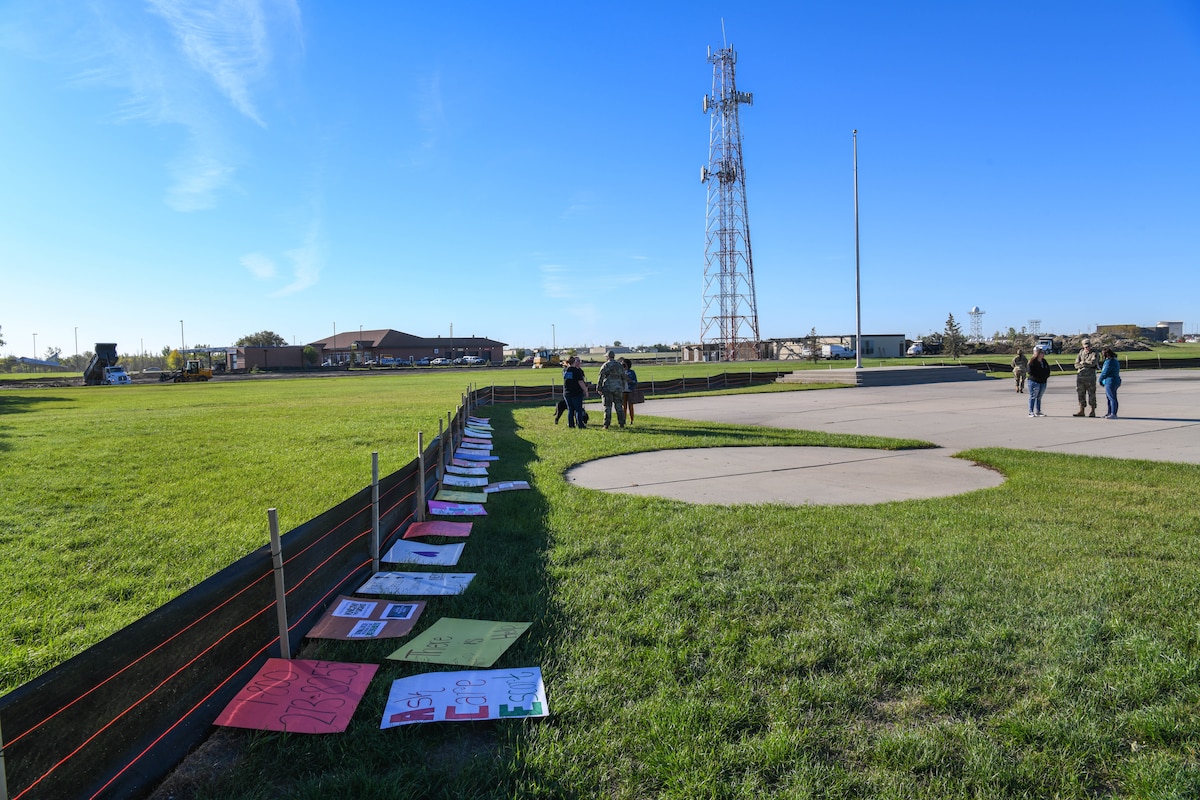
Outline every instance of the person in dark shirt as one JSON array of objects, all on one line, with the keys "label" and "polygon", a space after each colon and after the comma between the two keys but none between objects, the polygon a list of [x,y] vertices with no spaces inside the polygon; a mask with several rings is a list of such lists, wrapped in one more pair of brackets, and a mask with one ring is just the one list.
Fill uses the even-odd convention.
[{"label": "person in dark shirt", "polygon": [[1036,417],[1046,416],[1041,409],[1041,400],[1046,388],[1048,379],[1050,375],[1050,364],[1044,357],[1042,346],[1037,346],[1034,351],[1034,356],[1028,363],[1028,379],[1029,417]]},{"label": "person in dark shirt", "polygon": [[586,428],[583,404],[589,393],[579,357],[577,356],[571,359],[563,370],[564,392],[564,398],[567,404],[568,424],[570,428]]}]

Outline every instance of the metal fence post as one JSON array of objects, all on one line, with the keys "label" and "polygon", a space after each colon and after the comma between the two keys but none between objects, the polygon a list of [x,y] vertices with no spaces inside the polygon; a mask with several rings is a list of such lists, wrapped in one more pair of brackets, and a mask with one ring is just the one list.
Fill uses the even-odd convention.
[{"label": "metal fence post", "polygon": [[372,456],[372,517],[371,540],[370,546],[371,550],[373,572],[378,572],[380,563],[379,499],[379,466],[378,451],[373,451]]},{"label": "metal fence post", "polygon": [[276,593],[276,605],[281,657],[286,660],[291,660],[291,650],[286,607],[286,597],[281,542],[276,508],[269,508],[268,513],[271,542],[271,551]]},{"label": "metal fence post", "polygon": [[416,519],[419,523],[425,521],[425,510],[426,506],[425,493],[425,466],[423,436],[423,431],[418,431],[418,474]]},{"label": "metal fence post", "polygon": [[0,800],[8,800],[9,796],[7,789],[4,755],[4,744],[2,730],[0,730]]}]

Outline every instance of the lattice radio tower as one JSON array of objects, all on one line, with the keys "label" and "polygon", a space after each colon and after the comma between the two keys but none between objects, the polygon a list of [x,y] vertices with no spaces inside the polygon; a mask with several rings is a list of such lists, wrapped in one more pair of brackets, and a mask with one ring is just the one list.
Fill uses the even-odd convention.
[{"label": "lattice radio tower", "polygon": [[739,110],[740,104],[752,105],[752,93],[738,92],[735,82],[736,53],[730,45],[713,52],[710,47],[707,61],[713,65],[712,92],[704,97],[703,112],[711,114],[709,161],[701,170],[701,181],[707,185],[706,240],[702,314],[700,344],[719,343],[721,360],[757,359],[759,355],[759,329],[747,208]]},{"label": "lattice radio tower", "polygon": [[986,312],[982,310],[977,306],[973,306],[969,313],[971,320],[971,327],[969,341],[976,342],[984,342],[982,326],[982,317]]}]

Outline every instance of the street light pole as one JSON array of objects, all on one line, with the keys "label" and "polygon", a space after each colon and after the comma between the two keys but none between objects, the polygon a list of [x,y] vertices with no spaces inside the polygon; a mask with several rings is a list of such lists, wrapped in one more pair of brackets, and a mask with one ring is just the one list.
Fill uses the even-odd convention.
[{"label": "street light pole", "polygon": [[75,332],[75,354],[77,358],[79,354],[78,347],[78,327],[76,326],[74,330]]},{"label": "street light pole", "polygon": [[33,333],[33,358],[37,360],[37,352],[36,343],[37,333]]},{"label": "street light pole", "polygon": [[180,322],[181,332],[181,357],[185,356],[186,348],[186,342],[184,334],[184,322],[181,318]]}]

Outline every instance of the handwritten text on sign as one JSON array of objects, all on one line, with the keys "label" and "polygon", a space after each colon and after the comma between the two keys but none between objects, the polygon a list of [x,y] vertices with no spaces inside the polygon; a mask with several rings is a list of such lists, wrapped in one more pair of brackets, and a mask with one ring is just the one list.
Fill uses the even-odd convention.
[{"label": "handwritten text on sign", "polygon": [[427,673],[393,681],[380,728],[427,722],[490,720],[549,716],[549,711],[540,668],[530,667],[508,670],[494,670]]},{"label": "handwritten text on sign", "polygon": [[271,658],[216,719],[215,724],[223,726],[300,733],[339,733],[345,730],[379,665],[307,660],[290,660]]}]

